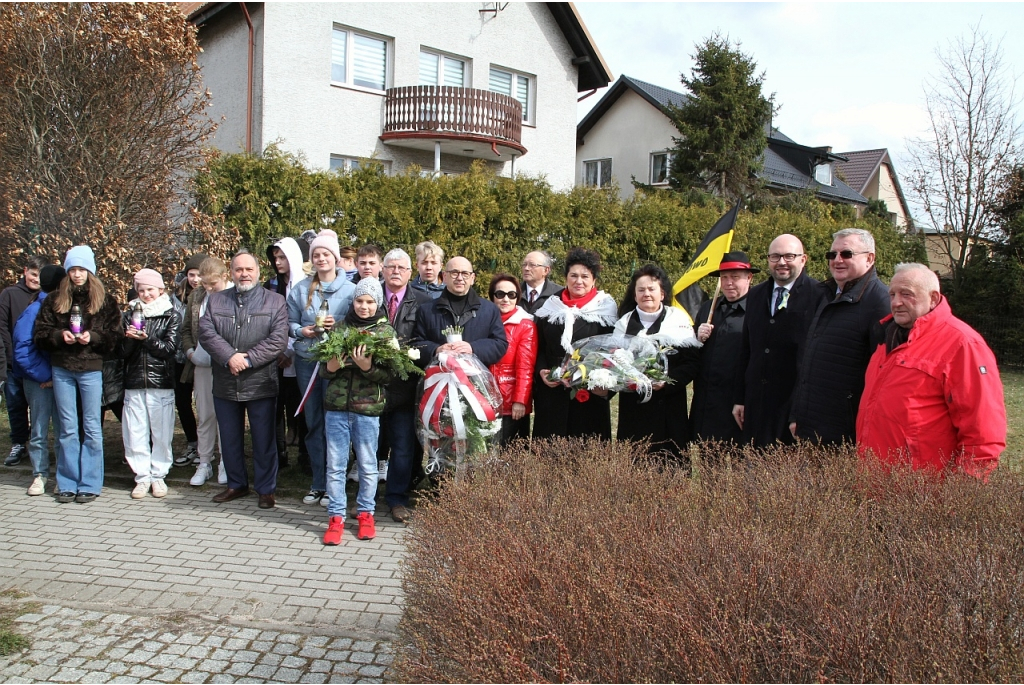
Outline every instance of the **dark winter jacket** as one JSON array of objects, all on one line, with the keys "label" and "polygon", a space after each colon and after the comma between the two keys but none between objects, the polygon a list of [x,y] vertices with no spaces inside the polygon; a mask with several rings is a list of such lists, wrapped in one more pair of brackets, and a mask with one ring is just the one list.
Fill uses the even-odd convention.
[{"label": "dark winter jacket", "polygon": [[748,304],[744,324],[743,338],[735,403],[745,405],[743,440],[761,448],[777,442],[792,443],[793,439],[788,428],[792,397],[801,356],[807,337],[807,331],[822,299],[823,292],[817,281],[802,273],[794,283],[786,306],[772,315],[769,307],[776,283],[771,279],[752,288],[747,297]]},{"label": "dark winter jacket", "polygon": [[17,376],[29,379],[38,383],[46,383],[52,381],[52,373],[49,354],[39,349],[34,343],[33,336],[36,319],[43,300],[47,297],[47,293],[40,293],[39,298],[28,306],[21,315],[16,323],[13,333],[13,354],[8,352],[9,356],[13,356],[13,364],[12,369]]},{"label": "dark winter jacket", "polygon": [[[258,286],[242,294],[233,288],[209,294],[207,307],[199,325],[199,341],[212,358],[213,393],[216,398],[239,402],[275,397],[278,393],[277,357],[287,348],[288,318],[284,297]],[[235,376],[227,367],[228,360],[236,353],[247,353],[250,366]]]},{"label": "dark winter jacket", "polygon": [[200,312],[201,306],[207,295],[207,291],[203,288],[195,288],[189,296],[184,316],[180,326],[180,347],[185,356],[185,360],[180,381],[187,384],[193,382],[195,365],[188,357],[188,351],[197,349],[198,341]]},{"label": "dark winter jacket", "polygon": [[44,300],[38,314],[33,337],[38,349],[51,353],[51,366],[65,369],[72,372],[101,371],[105,357],[115,353],[123,332],[121,324],[121,313],[116,301],[108,292],[99,311],[94,315],[88,312],[88,293],[87,286],[72,289],[72,305],[78,304],[83,315],[82,329],[89,332],[89,343],[84,345],[78,343],[66,344],[62,334],[70,328],[70,312],[57,313],[53,307],[58,295],[54,292]]},{"label": "dark winter jacket", "polygon": [[[123,336],[120,343],[120,353],[124,363],[123,387],[127,390],[172,390],[175,386],[176,355],[180,333],[180,318],[176,308],[165,296],[143,307],[146,311],[145,340],[139,340]],[[128,311],[123,314],[122,324],[126,330],[130,323],[134,301],[129,304]]]},{"label": "dark winter jacket", "polygon": [[864,386],[867,365],[881,339],[880,321],[890,314],[888,288],[879,280],[873,267],[865,276],[855,282],[847,283],[842,294],[836,297],[836,282],[830,278],[819,286],[822,290],[822,299],[810,327],[802,358],[790,416],[791,422],[796,422],[798,438],[820,441],[825,444],[854,443],[857,412]]},{"label": "dark winter jacket", "polygon": [[[396,312],[395,320],[392,325],[396,332],[400,342],[404,346],[414,346],[417,341],[415,329],[418,309],[432,300],[426,293],[407,287],[404,297]],[[387,386],[386,392],[387,400],[385,411],[388,412],[412,406],[416,398],[418,376],[410,375],[409,379],[403,381],[400,377],[394,377]],[[385,304],[390,294],[384,289]]]},{"label": "dark winter jacket", "polygon": [[499,311],[494,303],[480,298],[472,288],[467,295],[466,309],[460,318],[455,315],[447,290],[436,299],[422,305],[418,311],[415,334],[418,341],[416,345],[422,351],[420,363],[425,367],[433,358],[438,347],[447,341],[442,331],[452,325],[463,326],[462,340],[471,344],[473,352],[484,365],[488,367],[498,362],[505,355],[508,345]]},{"label": "dark winter jacket", "polygon": [[[693,395],[690,418],[692,435],[695,440],[712,440],[742,442],[742,432],[731,413],[737,393],[738,376],[742,371],[739,366],[743,340],[743,327],[747,306],[747,297],[745,296],[730,304],[724,297],[720,299],[712,319],[713,331],[700,350],[697,374],[693,382]],[[698,324],[707,322],[712,301],[708,300],[701,305],[696,320]]]},{"label": "dark winter jacket", "polygon": [[[363,371],[349,358],[344,366],[335,372],[328,372],[325,364],[320,364],[320,376],[327,380],[324,403],[325,411],[341,411],[370,416],[378,416],[384,413],[386,401],[385,389],[391,377],[391,373],[385,368],[378,365],[374,359],[369,371]],[[396,335],[395,331],[387,322],[386,318],[382,318],[380,322],[365,330],[384,335]]]},{"label": "dark winter jacket", "polygon": [[21,315],[30,303],[34,301],[38,292],[29,289],[22,277],[17,283],[4,289],[0,294],[0,338],[3,344],[3,349],[6,353],[5,369],[11,369],[13,364],[13,352],[14,348],[12,338],[14,328]]}]

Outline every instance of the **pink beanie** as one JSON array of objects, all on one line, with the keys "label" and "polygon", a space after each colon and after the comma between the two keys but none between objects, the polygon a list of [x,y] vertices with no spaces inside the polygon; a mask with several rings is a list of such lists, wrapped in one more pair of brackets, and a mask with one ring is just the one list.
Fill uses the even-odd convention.
[{"label": "pink beanie", "polygon": [[155,287],[161,289],[165,288],[164,282],[162,277],[156,270],[145,268],[137,272],[134,276],[134,282],[136,286],[143,285]]},{"label": "pink beanie", "polygon": [[339,241],[336,232],[330,229],[324,229],[318,233],[309,246],[310,257],[317,248],[324,248],[328,250],[335,256],[336,262],[341,262]]}]

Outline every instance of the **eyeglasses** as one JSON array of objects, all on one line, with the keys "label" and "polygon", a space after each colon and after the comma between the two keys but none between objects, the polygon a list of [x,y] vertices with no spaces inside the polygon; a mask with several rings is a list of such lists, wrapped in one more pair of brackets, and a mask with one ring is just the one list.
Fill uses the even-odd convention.
[{"label": "eyeglasses", "polygon": [[835,260],[837,256],[841,256],[845,260],[850,260],[853,256],[868,253],[868,251],[862,251],[856,252],[848,249],[836,252],[838,251],[829,251],[825,253],[826,260],[830,261]]},{"label": "eyeglasses", "polygon": [[526,268],[546,268],[546,265],[529,262],[523,262],[521,266],[525,269]]},{"label": "eyeglasses", "polygon": [[460,277],[463,279],[467,279],[472,276],[476,272],[470,271],[449,270],[444,273],[448,274],[453,280]]},{"label": "eyeglasses", "polygon": [[493,299],[507,299],[514,300],[518,299],[518,293],[515,291],[507,291],[495,290],[493,295]]},{"label": "eyeglasses", "polygon": [[382,268],[385,270],[394,271],[402,273],[409,271],[411,271],[411,268],[399,265],[386,265]]},{"label": "eyeglasses", "polygon": [[781,261],[793,262],[804,254],[787,253],[783,254],[772,253],[767,255],[768,262],[775,264]]}]

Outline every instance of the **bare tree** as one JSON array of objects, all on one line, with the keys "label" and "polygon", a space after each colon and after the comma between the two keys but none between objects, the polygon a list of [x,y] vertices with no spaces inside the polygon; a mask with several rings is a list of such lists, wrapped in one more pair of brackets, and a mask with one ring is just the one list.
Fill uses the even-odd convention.
[{"label": "bare tree", "polygon": [[70,245],[84,243],[95,248],[104,277],[125,286],[131,272],[141,266],[166,266],[179,262],[187,248],[207,248],[215,227],[190,223],[186,187],[194,168],[203,161],[201,146],[214,128],[206,111],[210,98],[201,81],[196,30],[173,3],[65,3],[43,4],[17,3],[0,6],[0,129],[0,269],[16,268],[21,253],[30,252],[57,257]]},{"label": "bare tree", "polygon": [[967,34],[951,42],[945,52],[938,53],[939,73],[925,84],[925,96],[931,129],[927,137],[909,140],[911,191],[940,237],[943,255],[949,260],[955,288],[961,284],[963,270],[971,248],[980,239],[999,240],[1003,238],[996,216],[1002,180],[1017,159],[1022,128],[1017,112],[1020,101],[1014,91],[1014,79],[1003,64],[1001,45],[975,26]]}]

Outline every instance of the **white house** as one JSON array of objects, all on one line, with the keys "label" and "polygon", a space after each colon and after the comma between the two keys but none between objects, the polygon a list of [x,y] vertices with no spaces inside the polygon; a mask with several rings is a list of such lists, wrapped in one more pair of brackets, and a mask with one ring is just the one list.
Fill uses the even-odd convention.
[{"label": "white house", "polygon": [[183,3],[183,10],[198,27],[204,80],[212,95],[212,115],[222,121],[212,143],[224,151],[260,150],[277,140],[283,149],[302,154],[311,168],[348,170],[374,157],[393,173],[413,164],[442,173],[464,172],[474,159],[483,159],[500,174],[544,175],[555,188],[571,188],[575,178],[577,93],[607,86],[610,72],[572,3]]}]

